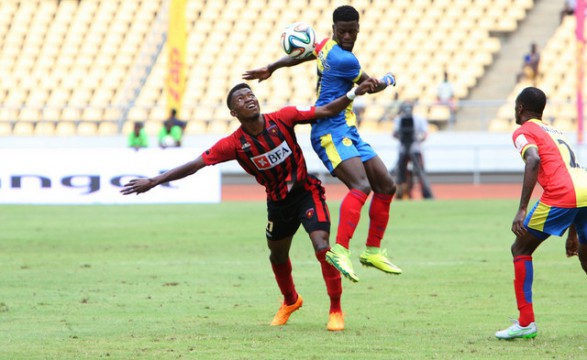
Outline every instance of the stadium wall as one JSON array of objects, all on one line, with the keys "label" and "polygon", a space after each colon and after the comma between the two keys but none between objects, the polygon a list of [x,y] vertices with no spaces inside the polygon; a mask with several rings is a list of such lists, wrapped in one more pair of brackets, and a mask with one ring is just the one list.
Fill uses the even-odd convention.
[{"label": "stadium wall", "polygon": [[[432,181],[438,183],[504,183],[520,181],[524,165],[512,144],[511,133],[481,132],[457,132],[445,131],[430,134],[423,147],[426,169]],[[101,149],[126,148],[126,136],[82,137],[36,137],[7,137],[2,139],[1,148],[22,149],[35,149],[41,153],[44,149],[59,148],[75,150],[88,148]],[[372,145],[390,169],[394,166],[397,160],[398,142],[388,134],[366,134],[362,137]],[[312,149],[308,133],[300,133],[298,139],[306,156],[309,171],[319,175],[325,182],[337,181],[327,174],[322,164]],[[245,173],[235,161],[218,165],[224,183],[251,183],[255,180]],[[194,157],[198,156],[201,150],[213,145],[222,135],[185,136],[182,148],[186,150],[194,149]],[[587,150],[585,146],[576,144],[576,134],[568,133],[567,137],[577,153],[579,161],[587,159]],[[184,163],[182,159],[173,164],[173,158],[169,158],[169,167]],[[157,142],[153,136],[150,140],[153,149]]]}]

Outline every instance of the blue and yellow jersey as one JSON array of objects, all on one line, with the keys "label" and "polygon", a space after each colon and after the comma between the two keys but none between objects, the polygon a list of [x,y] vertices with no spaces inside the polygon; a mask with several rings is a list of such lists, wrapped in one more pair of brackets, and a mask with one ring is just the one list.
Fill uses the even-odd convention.
[{"label": "blue and yellow jersey", "polygon": [[[317,69],[318,77],[316,106],[325,105],[338,98],[346,94],[354,85],[358,81],[362,74],[362,70],[358,60],[352,52],[345,50],[341,47],[332,39],[328,38],[317,44],[314,53],[317,58]],[[330,133],[336,133],[338,128],[339,131],[346,131],[347,127],[356,125],[356,119],[352,109],[352,102],[344,111],[333,117],[320,119],[312,125],[312,137],[318,137]]]}]

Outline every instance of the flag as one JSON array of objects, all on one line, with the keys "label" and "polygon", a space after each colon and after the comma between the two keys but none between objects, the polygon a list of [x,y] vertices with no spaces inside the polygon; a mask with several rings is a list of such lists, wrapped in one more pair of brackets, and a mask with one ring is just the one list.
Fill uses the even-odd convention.
[{"label": "flag", "polygon": [[167,73],[165,86],[167,98],[167,113],[169,114],[172,109],[176,109],[179,118],[182,104],[182,99],[186,85],[186,72],[187,70],[185,61],[186,55],[186,36],[187,38],[185,12],[186,4],[186,0],[171,0],[169,11],[169,25],[167,41]]}]

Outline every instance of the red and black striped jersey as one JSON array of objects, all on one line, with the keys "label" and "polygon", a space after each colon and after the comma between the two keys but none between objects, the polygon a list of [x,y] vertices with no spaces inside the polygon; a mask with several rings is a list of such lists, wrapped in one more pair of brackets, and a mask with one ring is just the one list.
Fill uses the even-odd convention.
[{"label": "red and black striped jersey", "polygon": [[301,122],[307,122],[314,119],[315,106],[301,107],[289,106],[273,113],[263,114],[265,128],[263,132],[254,136],[247,133],[240,127],[230,135],[220,140],[201,155],[206,165],[213,165],[235,159],[245,171],[255,177],[258,183],[265,187],[268,199],[272,201],[284,200],[294,184],[305,181],[308,175],[305,160],[294,131],[294,125]]}]

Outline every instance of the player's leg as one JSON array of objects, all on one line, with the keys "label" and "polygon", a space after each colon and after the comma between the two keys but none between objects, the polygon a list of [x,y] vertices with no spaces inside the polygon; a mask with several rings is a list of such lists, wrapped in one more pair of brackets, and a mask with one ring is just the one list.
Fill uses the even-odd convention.
[{"label": "player's leg", "polygon": [[369,228],[365,251],[360,255],[360,260],[363,265],[374,267],[389,274],[401,274],[402,270],[388,259],[386,250],[381,248],[381,242],[389,221],[390,207],[396,188],[394,183],[383,162],[378,155],[376,155],[363,163],[374,193],[369,208]]},{"label": "player's leg", "polygon": [[513,325],[506,329],[499,331],[495,334],[499,339],[532,338],[536,336],[537,332],[533,307],[532,291],[533,281],[533,263],[532,254],[545,239],[552,235],[560,236],[572,224],[578,209],[566,209],[551,207],[538,202],[528,214],[524,222],[527,231],[522,236],[518,236],[511,247],[514,266],[514,287],[519,316]]},{"label": "player's leg", "polygon": [[575,220],[575,230],[577,234],[579,243],[578,248],[578,255],[581,266],[585,273],[587,273],[587,208],[581,208]]},{"label": "player's leg", "polygon": [[329,242],[330,226],[331,226],[329,212],[325,199],[324,190],[319,180],[311,176],[305,186],[307,190],[305,198],[300,204],[298,212],[302,223],[312,242],[317,260],[320,263],[322,275],[326,286],[327,293],[330,299],[329,320],[326,328],[331,331],[340,331],[344,329],[344,320],[341,307],[341,297],[342,293],[341,274],[336,268],[327,262],[326,258],[326,254],[330,248]]},{"label": "player's leg", "polygon": [[300,224],[299,220],[292,218],[285,218],[283,214],[287,213],[287,209],[277,207],[270,203],[268,205],[268,222],[266,230],[267,238],[267,244],[270,251],[270,257],[269,257],[274,275],[279,288],[284,298],[282,305],[272,320],[271,325],[285,325],[291,314],[302,306],[303,300],[296,290],[292,274],[292,265],[289,256],[289,251],[293,237]]},{"label": "player's leg", "polygon": [[334,266],[347,278],[355,282],[359,280],[353,269],[350,257],[349,244],[360,218],[362,208],[370,192],[370,186],[358,152],[349,138],[345,136],[336,136],[330,134],[317,138],[312,138],[312,146],[329,171],[346,185],[349,191],[343,199],[340,208],[339,221],[337,229],[336,243],[326,255],[327,261]]},{"label": "player's leg", "polygon": [[579,243],[578,253],[579,259],[583,270],[587,273],[587,242],[583,243]]}]

